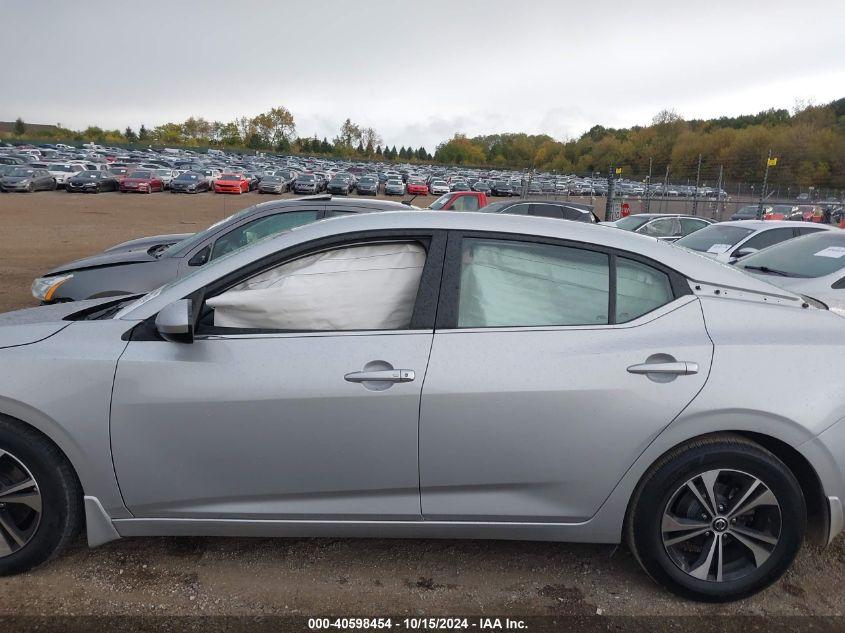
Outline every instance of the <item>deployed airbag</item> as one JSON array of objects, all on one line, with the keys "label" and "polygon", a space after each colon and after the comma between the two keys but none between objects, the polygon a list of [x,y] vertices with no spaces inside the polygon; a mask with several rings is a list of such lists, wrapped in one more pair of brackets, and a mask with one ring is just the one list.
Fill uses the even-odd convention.
[{"label": "deployed airbag", "polygon": [[425,260],[425,249],[417,243],[384,243],[349,247],[310,255],[264,272],[206,301],[214,310],[214,325],[220,327],[262,329],[336,331],[342,330],[403,329],[409,326]]}]

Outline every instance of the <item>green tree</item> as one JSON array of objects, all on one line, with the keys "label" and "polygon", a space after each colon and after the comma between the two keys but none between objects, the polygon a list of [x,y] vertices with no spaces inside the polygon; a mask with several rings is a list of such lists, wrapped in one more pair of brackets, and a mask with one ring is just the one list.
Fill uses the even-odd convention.
[{"label": "green tree", "polygon": [[138,135],[134,132],[130,126],[127,126],[123,134],[125,138],[128,143],[134,143],[138,141]]},{"label": "green tree", "polygon": [[147,129],[144,124],[142,124],[139,129],[138,136],[139,141],[144,141],[148,140],[149,136],[148,130]]},{"label": "green tree", "polygon": [[22,118],[18,117],[15,121],[14,126],[14,134],[20,137],[26,132],[27,127]]}]

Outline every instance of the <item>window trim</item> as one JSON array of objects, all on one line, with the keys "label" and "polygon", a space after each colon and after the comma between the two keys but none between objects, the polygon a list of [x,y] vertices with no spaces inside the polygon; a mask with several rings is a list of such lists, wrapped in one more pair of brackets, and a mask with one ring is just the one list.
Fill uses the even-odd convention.
[{"label": "window trim", "polygon": [[[500,331],[541,330],[578,328],[583,329],[596,329],[619,326],[626,326],[665,308],[684,295],[693,295],[689,280],[677,271],[638,253],[616,249],[598,244],[549,237],[481,231],[450,231],[448,235],[439,291],[440,303],[436,310],[435,331],[451,330],[463,332],[478,331]],[[481,239],[522,242],[581,249],[607,254],[609,271],[608,323],[603,324],[519,326],[500,326],[465,328],[458,327],[458,316],[463,239]],[[616,257],[622,257],[651,267],[668,275],[673,297],[671,301],[631,320],[619,324],[616,317]]]}]

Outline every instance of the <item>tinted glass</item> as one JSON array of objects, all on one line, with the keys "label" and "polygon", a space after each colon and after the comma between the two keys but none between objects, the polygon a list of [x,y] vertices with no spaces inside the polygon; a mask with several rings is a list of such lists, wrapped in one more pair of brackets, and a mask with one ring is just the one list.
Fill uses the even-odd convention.
[{"label": "tinted glass", "polygon": [[531,206],[530,215],[534,216],[561,219],[564,217],[562,207],[558,205],[544,204],[532,204]]},{"label": "tinted glass", "polygon": [[676,234],[676,218],[661,218],[651,221],[636,231],[639,233],[655,237],[668,237]]},{"label": "tinted glass", "polygon": [[680,218],[681,228],[681,232],[683,236],[685,236],[702,229],[709,225],[709,223],[702,220],[684,218]]},{"label": "tinted glass", "polygon": [[305,224],[316,221],[318,211],[299,211],[278,214],[267,216],[254,220],[234,229],[216,240],[211,253],[211,260],[248,245],[265,237]]},{"label": "tinted glass", "polygon": [[635,231],[651,218],[635,215],[631,215],[616,221],[614,224],[617,228],[630,231]]},{"label": "tinted glass", "polygon": [[742,244],[741,248],[753,248],[757,250],[761,250],[773,245],[793,238],[794,234],[793,229],[784,227],[770,230],[762,232],[752,237],[746,242]]},{"label": "tinted glass", "polygon": [[715,224],[695,232],[678,240],[675,244],[696,251],[718,253],[725,252],[742,239],[753,233],[753,229],[734,225]]},{"label": "tinted glass", "polygon": [[672,301],[674,297],[669,276],[663,272],[641,263],[618,256],[616,269],[617,279],[617,294],[616,307],[617,323],[623,323],[637,318],[655,309]]},{"label": "tinted glass", "polygon": [[743,268],[751,266],[767,268],[787,273],[792,276],[813,278],[827,275],[845,268],[845,236],[837,231],[821,231],[815,234],[786,241],[765,251],[750,255],[738,262],[737,266]]},{"label": "tinted glass", "polygon": [[459,302],[458,327],[467,328],[485,327],[579,325],[606,324],[608,320],[609,270],[608,257],[604,254],[580,249],[550,245],[481,239],[465,239],[463,243]]}]

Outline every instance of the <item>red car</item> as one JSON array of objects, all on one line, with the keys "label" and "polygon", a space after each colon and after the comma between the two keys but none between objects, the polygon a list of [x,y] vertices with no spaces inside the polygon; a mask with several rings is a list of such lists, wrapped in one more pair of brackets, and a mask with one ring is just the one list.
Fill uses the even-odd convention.
[{"label": "red car", "polygon": [[424,181],[414,180],[409,180],[407,183],[406,190],[407,194],[420,195],[426,196],[429,195],[429,191],[428,186]]},{"label": "red car", "polygon": [[230,174],[224,174],[218,179],[214,181],[213,189],[215,193],[234,193],[239,194],[248,192],[250,183],[249,179],[242,174]]},{"label": "red car", "polygon": [[153,171],[147,170],[136,170],[127,174],[120,183],[120,192],[127,192],[151,193],[155,191],[160,192],[164,190],[164,183]]},{"label": "red car", "polygon": [[820,206],[814,205],[802,205],[798,207],[798,209],[802,216],[802,220],[806,222],[822,223],[824,220],[824,211]]}]

